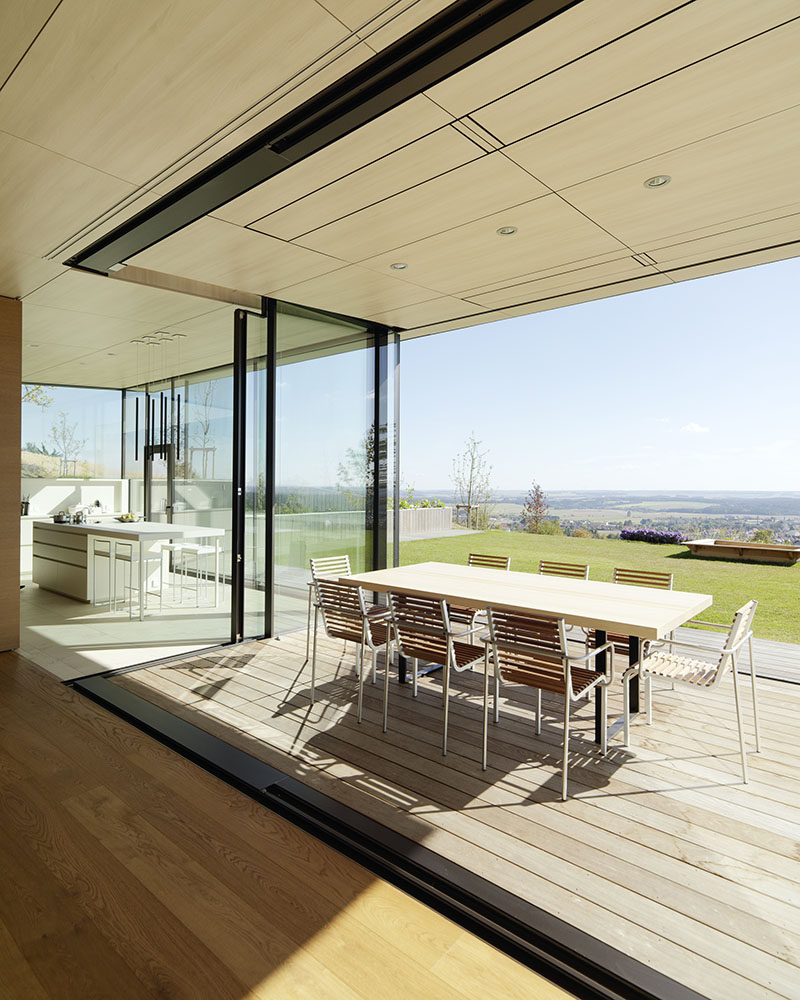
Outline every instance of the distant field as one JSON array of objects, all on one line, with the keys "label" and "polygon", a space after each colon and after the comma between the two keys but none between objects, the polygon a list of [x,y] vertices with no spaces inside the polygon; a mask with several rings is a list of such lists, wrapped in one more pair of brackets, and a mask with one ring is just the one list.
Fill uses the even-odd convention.
[{"label": "distant field", "polygon": [[683,546],[657,545],[608,539],[585,539],[493,531],[454,537],[405,542],[401,545],[400,564],[430,561],[466,563],[469,552],[473,551],[511,555],[513,570],[537,572],[540,558],[590,564],[590,579],[611,581],[615,566],[670,572],[674,574],[675,589],[712,594],[715,602],[702,617],[723,624],[729,624],[737,608],[753,598],[759,601],[754,630],[756,635],[764,638],[800,643],[800,562],[793,567],[699,559],[690,555]]},{"label": "distant field", "polygon": [[[713,504],[675,502],[677,503],[669,505],[654,502],[634,504],[625,507],[602,507],[550,508],[549,515],[564,520],[617,521],[625,521],[630,510],[632,522],[638,523],[644,518],[652,519],[661,516],[668,518],[677,514],[695,514],[706,516],[716,516],[703,513],[705,508],[713,507]],[[523,509],[521,505],[510,503],[498,503],[490,505],[493,513],[507,515],[521,514]],[[725,515],[717,515],[721,518]]]}]

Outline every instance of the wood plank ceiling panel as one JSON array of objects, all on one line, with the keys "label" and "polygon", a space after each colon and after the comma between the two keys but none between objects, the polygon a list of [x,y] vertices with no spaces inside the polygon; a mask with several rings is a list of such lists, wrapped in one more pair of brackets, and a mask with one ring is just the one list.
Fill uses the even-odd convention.
[{"label": "wood plank ceiling panel", "polygon": [[[505,143],[510,143],[649,83],[798,15],[797,4],[791,0],[754,5],[750,0],[726,0],[723,12],[715,1],[690,4],[559,70],[473,113],[472,117]],[[691,73],[683,77],[686,86],[675,96],[683,104],[689,95],[705,100],[702,90],[695,90]],[[727,79],[733,88],[745,89],[748,82],[732,75]],[[784,36],[782,56],[794,42]],[[622,134],[636,134],[629,125]]]},{"label": "wood plank ceiling panel", "polygon": [[130,260],[135,265],[192,279],[269,295],[281,287],[315,277],[342,266],[342,262],[332,257],[206,216]]},{"label": "wood plank ceiling panel", "polygon": [[325,187],[253,223],[251,228],[283,239],[292,240],[369,207],[454,169],[485,154],[481,148],[450,126],[446,126]]},{"label": "wood plank ceiling panel", "polygon": [[456,326],[451,321],[427,323],[403,333],[403,339],[406,339],[475,326],[505,319],[516,318],[554,309],[646,290],[672,284],[671,280],[667,275],[655,274],[608,284],[596,289],[557,293],[536,301],[522,303],[516,306],[484,310],[476,306],[476,312],[469,316],[459,318]]},{"label": "wood plank ceiling panel", "polygon": [[430,289],[389,275],[372,273],[359,266],[353,265],[312,280],[278,289],[277,297],[286,301],[320,308],[356,317],[365,317],[431,299],[433,296]]},{"label": "wood plank ceiling panel", "polygon": [[0,6],[0,88],[5,83],[58,4],[58,0],[27,0],[19,3],[5,3]]},{"label": "wood plank ceiling panel", "polygon": [[422,96],[417,96],[287,170],[230,202],[212,214],[216,217],[240,225],[248,225],[353,172],[448,124],[452,120],[450,115]]},{"label": "wood plank ceiling panel", "polygon": [[0,132],[0,162],[2,166],[2,183],[0,187],[0,215],[3,244],[36,257],[42,257],[59,241],[112,204],[132,191],[132,186],[116,178],[58,155],[49,150]]},{"label": "wood plank ceiling panel", "polygon": [[[568,201],[637,251],[647,251],[653,241],[690,232],[702,226],[721,225],[747,212],[769,212],[775,215],[790,214],[797,201],[797,165],[800,160],[800,111],[798,107],[704,140],[631,165],[569,188],[561,193]],[[659,174],[671,175],[672,182],[657,190],[643,186],[644,179]]]},{"label": "wood plank ceiling panel", "polygon": [[662,270],[681,265],[717,260],[751,250],[782,246],[792,242],[798,243],[794,252],[800,255],[800,203],[796,203],[796,212],[776,219],[728,229],[716,234],[650,248],[648,254]]},{"label": "wood plank ceiling panel", "polygon": [[581,3],[426,91],[430,98],[457,117],[467,114],[581,57],[586,53],[655,18],[682,5],[682,0],[639,0],[635,3],[609,3],[605,0],[585,0]]},{"label": "wood plank ceiling panel", "polygon": [[16,247],[0,243],[0,296],[11,298],[22,298],[64,272],[61,265],[21,251]]},{"label": "wood plank ceiling panel", "polygon": [[54,307],[78,313],[125,319],[161,327],[207,313],[213,306],[207,300],[194,296],[116,280],[89,273],[62,269],[60,276],[27,298],[26,307],[31,304]]},{"label": "wood plank ceiling panel", "polygon": [[[215,162],[289,111],[353,69],[373,54],[363,43],[355,44],[350,40],[338,45],[287,83],[266,97],[253,108],[246,109],[226,127],[222,128],[197,146],[187,150],[186,154],[146,185],[135,190],[130,199],[85,233],[76,233],[58,254],[58,260],[66,260],[112,229]],[[270,205],[262,211],[245,209],[243,214],[226,205],[213,214],[217,217],[243,224],[271,210]],[[425,102],[437,113],[437,125],[451,117],[429,102]],[[246,206],[253,191],[228,204],[233,206],[240,202]],[[282,181],[293,173],[281,175]]]},{"label": "wood plank ceiling panel", "polygon": [[[131,5],[109,4],[106,0],[64,0],[20,67],[0,94],[0,128],[129,181],[144,182],[296,74],[299,70],[348,36],[348,29],[312,0],[294,0],[290,15],[278,0],[255,4],[248,0],[178,0],[165,6],[160,0],[143,0]],[[71,95],[67,107],[62,97]]]},{"label": "wood plank ceiling panel", "polygon": [[323,227],[298,239],[297,244],[325,253],[329,253],[355,262],[458,226],[473,220],[546,194],[548,189],[500,153],[492,153],[339,221]]},{"label": "wood plank ceiling panel", "polygon": [[556,292],[573,291],[588,288],[598,288],[622,280],[656,274],[656,269],[651,266],[643,265],[628,255],[606,263],[566,269],[560,273],[469,296],[470,300],[481,306],[490,308],[501,307],[544,298]]},{"label": "wood plank ceiling panel", "polygon": [[[408,269],[398,272],[402,280],[418,281],[437,291],[457,296],[465,290],[490,282],[510,281],[515,276],[605,253],[626,254],[626,248],[617,240],[564,202],[556,195],[551,194],[406,246],[389,254],[378,255],[364,262],[363,266],[385,273],[393,259],[399,259],[408,264]],[[518,232],[511,236],[499,236],[495,230],[506,225],[517,226]]]},{"label": "wood plank ceiling panel", "polygon": [[716,56],[509,146],[506,155],[558,190],[665,151],[693,143],[800,103],[800,20],[764,34]]}]

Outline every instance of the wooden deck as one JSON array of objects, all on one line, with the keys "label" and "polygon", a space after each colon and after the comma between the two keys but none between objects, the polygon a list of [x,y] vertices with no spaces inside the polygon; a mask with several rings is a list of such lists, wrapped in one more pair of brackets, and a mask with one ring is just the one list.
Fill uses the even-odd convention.
[{"label": "wooden deck", "polygon": [[[448,757],[441,756],[441,685],[436,673],[422,679],[419,698],[392,682],[389,733],[380,730],[380,686],[366,685],[364,724],[356,724],[352,646],[344,656],[341,642],[321,641],[316,706],[310,708],[304,632],[122,674],[116,681],[444,855],[715,1000],[800,996],[800,685],[764,680],[760,684],[763,753],[750,755],[750,785],[741,785],[731,686],[714,693],[656,691],[654,726],[634,725],[632,751],[614,744],[604,760],[590,741],[594,708],[581,704],[574,713],[569,802],[559,802],[560,727],[555,703],[545,697],[545,725],[540,738],[532,732],[529,691],[506,687],[499,726],[490,727],[489,771],[480,768],[480,674],[458,675],[453,688]],[[749,689],[745,688],[745,722],[749,743],[754,744]],[[611,700],[612,714],[622,710],[617,690]]]},{"label": "wooden deck", "polygon": [[143,734],[64,687],[49,674],[15,654],[1,654],[0,663],[0,996],[4,1000],[199,1000],[404,1000],[569,999],[560,989]]}]

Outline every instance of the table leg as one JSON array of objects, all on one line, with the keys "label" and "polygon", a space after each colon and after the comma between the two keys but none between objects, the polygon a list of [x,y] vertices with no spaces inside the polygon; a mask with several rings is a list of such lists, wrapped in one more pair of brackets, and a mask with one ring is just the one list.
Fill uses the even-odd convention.
[{"label": "table leg", "polygon": [[143,542],[140,538],[139,543],[138,575],[139,577],[140,621],[144,621],[144,607],[145,603],[144,592],[145,581],[144,570],[143,547]]},{"label": "table leg", "polygon": [[[601,702],[602,695],[600,684],[595,689],[595,743],[601,744],[603,735],[602,731],[603,725]],[[607,655],[605,651],[599,654],[595,659],[595,669],[599,672],[607,673]],[[597,647],[602,646],[607,640],[607,634],[604,630],[596,629],[596,641]]]},{"label": "table leg", "polygon": [[[631,678],[630,683],[630,710],[631,714],[640,712],[640,703],[639,696],[640,688],[638,675]],[[638,636],[629,636],[629,662],[631,666],[639,660],[641,649],[641,642]]]},{"label": "table leg", "polygon": [[407,677],[407,658],[403,656],[398,655],[398,680],[400,684],[405,684]]}]

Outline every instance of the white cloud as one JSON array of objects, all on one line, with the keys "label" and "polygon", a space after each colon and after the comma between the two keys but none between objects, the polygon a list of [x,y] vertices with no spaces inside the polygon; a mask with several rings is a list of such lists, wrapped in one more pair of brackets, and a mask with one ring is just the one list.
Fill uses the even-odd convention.
[{"label": "white cloud", "polygon": [[701,434],[708,433],[710,429],[695,422],[691,422],[681,427],[681,431],[683,432],[695,434]]}]

